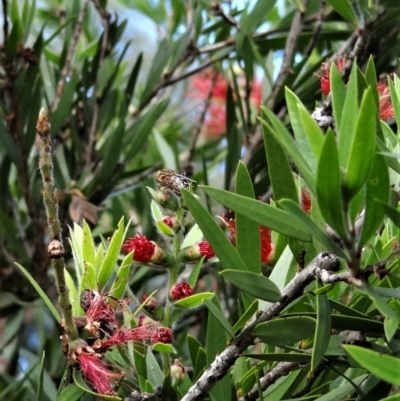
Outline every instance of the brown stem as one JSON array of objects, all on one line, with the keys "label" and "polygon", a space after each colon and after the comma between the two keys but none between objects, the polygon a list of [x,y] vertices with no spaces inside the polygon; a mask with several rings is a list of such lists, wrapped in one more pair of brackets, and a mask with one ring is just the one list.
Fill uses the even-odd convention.
[{"label": "brown stem", "polygon": [[65,265],[63,257],[64,251],[62,243],[62,234],[61,225],[58,216],[58,206],[53,175],[53,166],[51,152],[51,146],[50,125],[44,109],[41,109],[36,125],[37,133],[37,143],[39,154],[39,168],[42,176],[44,195],[44,202],[46,210],[49,232],[50,243],[48,248],[48,252],[51,259],[54,270],[59,297],[58,301],[63,313],[65,331],[68,336],[69,341],[74,341],[78,339],[78,333],[72,315],[72,306],[69,300],[69,293],[64,274]]}]

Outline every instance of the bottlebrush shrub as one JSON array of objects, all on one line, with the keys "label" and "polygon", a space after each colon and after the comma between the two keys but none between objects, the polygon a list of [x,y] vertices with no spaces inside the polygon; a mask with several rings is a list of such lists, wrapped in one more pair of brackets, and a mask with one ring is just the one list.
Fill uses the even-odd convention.
[{"label": "bottlebrush shrub", "polygon": [[[311,398],[336,399],[384,399],[399,388],[400,311],[398,247],[400,223],[398,184],[400,180],[399,139],[384,120],[393,114],[398,127],[400,123],[400,81],[396,75],[386,81],[382,92],[371,60],[364,73],[354,64],[348,83],[344,84],[335,63],[330,66],[328,78],[324,67],[324,89],[329,78],[329,107],[325,104],[320,109],[333,122],[324,132],[292,91],[286,88],[285,95],[292,128],[291,132],[269,109],[262,107],[263,136],[273,197],[269,204],[256,200],[250,175],[244,163],[239,163],[235,177],[235,192],[204,186],[198,189],[236,214],[234,220],[216,219],[190,190],[175,188],[149,189],[153,198],[150,207],[155,225],[163,241],[154,243],[140,233],[126,239],[126,228],[122,219],[111,239],[95,245],[87,223],[70,230],[70,242],[75,261],[75,271],[65,274],[79,339],[70,341],[69,330],[47,298],[42,296],[65,329],[62,342],[74,383],[83,392],[99,393],[103,398],[132,400],[156,398],[187,401],[207,398],[222,400]],[[164,295],[146,293],[141,304],[130,293],[130,279],[139,272],[131,267],[133,263],[153,269],[168,278]],[[263,274],[265,261],[270,264],[268,274]],[[264,254],[262,248],[267,240],[269,247]],[[230,234],[220,227],[229,224]],[[200,292],[209,286],[214,292]],[[122,257],[121,249],[129,253]]]}]

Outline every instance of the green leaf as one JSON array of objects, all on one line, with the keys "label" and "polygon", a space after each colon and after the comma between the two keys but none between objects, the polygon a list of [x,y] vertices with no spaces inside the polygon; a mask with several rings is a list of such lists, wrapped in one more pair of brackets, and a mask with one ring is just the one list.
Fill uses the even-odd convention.
[{"label": "green leaf", "polygon": [[362,367],[366,369],[373,374],[378,377],[396,386],[400,386],[400,375],[397,373],[400,372],[400,358],[382,354],[365,348],[352,345],[344,345],[343,347],[348,354]]},{"label": "green leaf", "polygon": [[307,230],[303,229],[303,227],[293,227],[292,217],[288,213],[278,209],[268,204],[263,203],[257,200],[252,199],[215,188],[201,186],[204,192],[228,208],[247,217],[261,225],[267,227],[284,235],[304,241],[310,241],[310,236]]},{"label": "green leaf", "polygon": [[[238,213],[235,215],[236,225],[236,249],[239,255],[250,271],[258,273],[261,272],[261,267],[260,256],[261,252],[260,247],[260,231],[259,224]],[[245,196],[254,200],[254,191],[251,179],[246,166],[241,162],[239,162],[236,174],[236,193]]]},{"label": "green leaf", "polygon": [[338,131],[338,144],[340,164],[341,168],[345,168],[347,164],[353,138],[355,134],[355,129],[357,121],[358,109],[358,92],[359,92],[357,80],[357,68],[355,62],[352,69],[347,87],[346,98],[343,105],[343,109],[341,121]]},{"label": "green leaf", "polygon": [[78,369],[73,369],[73,379],[75,384],[83,391],[107,401],[123,401],[120,397],[108,395],[99,394],[91,390],[87,385],[83,378],[81,373],[76,370]]},{"label": "green leaf", "polygon": [[308,164],[294,142],[292,137],[287,130],[280,120],[275,116],[273,112],[264,106],[261,107],[263,113],[267,118],[269,122],[261,119],[261,122],[265,125],[269,126],[270,132],[274,135],[277,140],[292,159],[296,165],[301,175],[307,184],[310,189],[312,193],[315,193],[315,180],[314,175]]},{"label": "green leaf", "polygon": [[160,233],[160,234],[165,235],[169,237],[174,237],[175,235],[174,231],[167,225],[162,221],[157,221],[156,224],[157,228]]},{"label": "green leaf", "polygon": [[380,155],[376,154],[374,158],[370,173],[366,182],[365,211],[364,222],[362,231],[358,246],[361,249],[368,240],[374,235],[375,235],[381,224],[384,217],[384,211],[380,206],[381,203],[387,203],[389,198],[389,193],[390,185],[388,169],[384,157]]},{"label": "green leaf", "polygon": [[98,273],[97,277],[98,287],[100,290],[103,289],[112,273],[114,272],[114,268],[118,258],[120,252],[123,239],[124,229],[124,218],[121,218],[118,224],[118,229],[114,233],[112,238],[108,249]]},{"label": "green leaf", "polygon": [[104,257],[103,250],[103,245],[104,244],[100,243],[97,248],[95,259],[95,270],[97,274],[103,262]]},{"label": "green leaf", "polygon": [[275,202],[283,198],[288,198],[297,201],[297,192],[292,171],[285,153],[280,144],[272,133],[270,125],[264,124],[262,128],[265,149],[268,168],[268,172],[270,179]]},{"label": "green leaf", "polygon": [[187,282],[193,289],[196,285],[198,277],[201,267],[202,267],[205,256],[203,256],[196,264],[192,270],[190,274],[189,278]]},{"label": "green leaf", "polygon": [[312,236],[316,238],[327,250],[330,250],[335,253],[338,257],[346,258],[346,256],[342,249],[337,246],[326,234],[326,233],[319,228],[315,222],[311,219],[309,215],[304,212],[299,205],[291,200],[287,199],[282,199],[279,203],[283,208],[286,211],[292,216],[293,216],[297,223],[308,229]]},{"label": "green leaf", "polygon": [[316,170],[317,160],[314,153],[311,148],[311,145],[305,132],[300,116],[299,109],[302,105],[300,101],[296,95],[285,86],[285,94],[286,102],[288,109],[290,121],[294,134],[297,146],[300,152],[305,159],[311,170],[315,172]]},{"label": "green leaf", "polygon": [[227,151],[225,165],[225,177],[224,188],[229,190],[232,175],[237,165],[240,158],[241,146],[241,141],[242,141],[236,122],[235,105],[232,93],[232,90],[230,86],[228,86],[227,94],[226,109],[226,119]]},{"label": "green leaf", "polygon": [[204,235],[209,242],[212,248],[218,257],[222,265],[226,268],[235,268],[239,270],[247,270],[247,267],[244,263],[227,237],[207,211],[196,198],[195,196],[188,191],[183,189],[181,192],[184,200],[189,209]]},{"label": "green leaf", "polygon": [[276,285],[269,279],[263,275],[251,272],[246,271],[228,270],[223,270],[220,274],[226,279],[243,291],[260,299],[271,302],[276,302],[281,301],[282,297],[280,292]]},{"label": "green leaf", "polygon": [[140,69],[143,57],[143,53],[140,53],[136,61],[129,78],[125,93],[125,98],[126,106],[128,106],[130,102],[135,90],[136,84]]},{"label": "green leaf", "polygon": [[351,3],[347,0],[327,0],[327,3],[332,6],[334,10],[340,14],[346,21],[351,23],[355,25],[355,27],[358,27],[358,22],[357,17],[352,7],[351,8]]},{"label": "green leaf", "polygon": [[19,264],[15,263],[16,265],[22,272],[35,289],[46,305],[52,314],[56,321],[60,324],[61,324],[61,317],[59,313],[51,301],[43,290],[26,269]]},{"label": "green leaf", "polygon": [[253,301],[253,302],[240,317],[233,327],[233,332],[235,332],[242,328],[251,318],[256,312],[258,309],[259,302],[258,299],[257,299]]},{"label": "green leaf", "polygon": [[84,273],[82,277],[82,281],[80,287],[79,287],[81,292],[84,289],[90,289],[95,290],[97,289],[96,274],[94,267],[91,263],[87,262],[84,262]]},{"label": "green leaf", "polygon": [[204,292],[203,293],[195,294],[185,298],[179,300],[174,302],[173,305],[177,307],[188,308],[192,308],[197,306],[201,304],[204,300],[209,299],[213,297],[214,293]]},{"label": "green leaf", "polygon": [[151,202],[151,206],[150,208],[152,216],[154,221],[157,221],[162,220],[163,216],[164,217],[160,207],[159,206],[153,199]]},{"label": "green leaf", "polygon": [[78,401],[85,391],[74,383],[71,383],[58,395],[56,401]]},{"label": "green leaf", "polygon": [[338,70],[336,63],[332,62],[330,68],[330,83],[332,103],[333,114],[336,127],[341,127],[342,115],[345,101],[346,97],[346,87],[343,81],[341,74]]},{"label": "green leaf", "polygon": [[300,317],[279,318],[257,325],[253,333],[259,337],[260,337],[261,341],[267,344],[282,347],[293,344],[308,337],[315,332],[316,326],[316,320],[306,316],[298,316]]},{"label": "green leaf", "polygon": [[316,296],[316,303],[317,321],[313,347],[311,364],[310,368],[311,372],[315,372],[315,371],[321,362],[328,346],[331,335],[331,311],[328,298],[325,292]]},{"label": "green leaf", "polygon": [[172,345],[171,344],[159,343],[161,342],[157,343],[152,346],[152,350],[155,351],[162,353],[165,353],[169,354],[174,352],[174,349]]},{"label": "green leaf", "polygon": [[110,291],[110,295],[118,299],[121,299],[125,290],[128,280],[133,261],[134,250],[124,257],[124,258],[117,272],[117,275],[113,284]]},{"label": "green leaf", "polygon": [[341,194],[341,181],[338,154],[334,133],[328,129],[324,142],[319,161],[317,173],[317,198],[320,211],[326,222],[333,229],[343,238],[347,238],[347,230],[344,223],[343,208]]},{"label": "green leaf", "polygon": [[398,228],[400,228],[400,211],[392,207],[391,206],[380,201],[377,201],[384,210],[386,214],[395,225]]},{"label": "green leaf", "polygon": [[88,262],[92,264],[93,267],[95,264],[95,249],[92,235],[89,227],[85,220],[83,220],[83,244],[82,248],[83,254],[83,258],[84,262]]},{"label": "green leaf", "polygon": [[160,42],[157,52],[154,57],[152,61],[151,67],[149,73],[148,73],[144,91],[143,92],[140,99],[140,105],[147,101],[148,98],[159,80],[164,69],[170,56],[170,47],[167,38],[166,38]]},{"label": "green leaf", "polygon": [[230,324],[216,304],[214,304],[211,300],[207,299],[204,299],[204,303],[209,310],[219,322],[221,325],[225,330],[233,339],[235,338],[235,334]]},{"label": "green leaf", "polygon": [[241,19],[241,30],[246,33],[250,32],[254,32],[260,24],[266,20],[267,15],[273,8],[275,6],[276,0],[265,1],[263,0],[258,0],[255,4],[250,13]]},{"label": "green leaf", "polygon": [[364,94],[357,121],[355,132],[351,146],[346,168],[343,191],[348,201],[354,197],[365,183],[372,164],[375,147],[375,135],[376,111],[371,88],[369,88]]},{"label": "green leaf", "polygon": [[38,382],[37,387],[37,401],[41,401],[42,400],[43,386],[44,371],[44,367],[45,351],[43,351],[42,354],[42,356],[40,364],[40,370]]},{"label": "green leaf", "polygon": [[320,128],[316,122],[302,104],[298,104],[299,115],[300,117],[301,123],[304,128],[304,132],[310,145],[310,147],[314,155],[314,159],[318,160],[319,159],[324,140],[324,136]]}]

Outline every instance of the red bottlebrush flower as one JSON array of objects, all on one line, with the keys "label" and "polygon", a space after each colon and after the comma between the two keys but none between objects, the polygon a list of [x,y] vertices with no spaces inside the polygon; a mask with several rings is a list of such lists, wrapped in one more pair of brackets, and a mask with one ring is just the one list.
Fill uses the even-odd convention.
[{"label": "red bottlebrush flower", "polygon": [[170,292],[170,296],[172,300],[179,300],[185,298],[194,294],[194,290],[188,283],[184,282],[176,284],[171,288]]},{"label": "red bottlebrush flower", "polygon": [[106,364],[93,354],[94,355],[82,352],[78,357],[78,360],[81,367],[84,378],[89,383],[95,388],[98,393],[106,395],[114,395],[116,394],[113,388],[113,380],[119,380],[123,375],[122,373],[118,373],[108,370]]},{"label": "red bottlebrush flower", "polygon": [[205,260],[207,260],[213,258],[215,255],[215,253],[211,247],[208,241],[201,241],[197,243],[198,249],[199,247],[199,252],[201,256],[205,256]]},{"label": "red bottlebrush flower", "polygon": [[[191,77],[187,97],[195,98],[207,103],[205,107],[207,107],[202,134],[209,137],[216,137],[225,133],[226,129],[226,100],[229,81],[221,74],[212,69],[208,69],[197,74]],[[250,96],[251,103],[258,108],[261,102],[261,92],[262,86],[261,82],[254,80]],[[210,100],[208,101],[209,96]]]},{"label": "red bottlebrush flower", "polygon": [[97,346],[101,349],[106,349],[115,345],[126,343],[130,341],[136,341],[147,340],[151,339],[157,330],[155,324],[147,324],[139,327],[128,329],[122,329],[118,330],[115,334],[106,340],[103,341]]},{"label": "red bottlebrush flower", "polygon": [[138,262],[146,263],[150,262],[151,259],[155,251],[155,244],[147,239],[146,237],[138,233],[133,237],[128,239],[123,243],[121,248],[124,252],[128,253],[134,250],[134,254],[133,259]]},{"label": "red bottlebrush flower", "polygon": [[157,342],[166,343],[172,343],[172,331],[170,328],[164,327],[159,327],[161,328],[157,328],[151,337],[151,342],[154,343],[159,343]]},{"label": "red bottlebrush flower", "polygon": [[[274,246],[271,239],[271,231],[266,227],[260,225],[260,242],[261,252],[260,259],[262,263],[268,263],[272,260],[274,252]],[[230,231],[231,235],[230,239],[232,244],[235,245],[236,243],[236,224],[235,219],[231,218],[227,218],[224,214],[222,217],[224,220],[226,226]]]},{"label": "red bottlebrush flower", "polygon": [[[324,95],[328,95],[330,92],[330,66],[331,64],[328,60],[327,62],[323,63],[321,69],[322,67],[322,73],[320,74],[314,74],[319,78],[320,78],[321,87],[321,91]],[[346,60],[346,55],[338,55],[335,61],[337,67],[339,72],[341,72],[344,68],[346,64],[347,58]]]},{"label": "red bottlebrush flower", "polygon": [[301,192],[301,205],[303,210],[308,214],[311,208],[311,198],[307,191],[304,189],[302,189]]},{"label": "red bottlebrush flower", "polygon": [[394,117],[394,111],[393,106],[391,102],[390,96],[390,92],[388,84],[387,79],[380,79],[377,88],[379,96],[380,118],[382,120],[386,120]]}]

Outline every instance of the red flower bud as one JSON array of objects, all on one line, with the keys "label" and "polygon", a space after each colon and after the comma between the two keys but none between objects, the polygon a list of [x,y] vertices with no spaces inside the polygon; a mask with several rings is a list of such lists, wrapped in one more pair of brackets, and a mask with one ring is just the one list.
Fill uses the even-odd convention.
[{"label": "red flower bud", "polygon": [[201,256],[205,256],[205,260],[207,260],[213,258],[215,255],[215,253],[208,242],[206,241],[201,241],[196,245],[199,247],[199,251],[201,255]]},{"label": "red flower bud", "polygon": [[152,336],[151,337],[151,342],[154,343],[159,343],[157,342],[166,343],[172,343],[172,330],[169,328],[165,327],[161,327],[157,329],[156,329]]},{"label": "red flower bud", "polygon": [[215,255],[215,253],[207,241],[201,241],[196,244],[192,246],[184,248],[180,251],[178,255],[178,259],[188,263],[198,261],[204,256],[206,260],[213,258]]},{"label": "red flower bud", "polygon": [[194,294],[194,290],[188,283],[184,282],[176,284],[175,284],[170,291],[170,298],[173,300],[177,300],[185,298]]},{"label": "red flower bud", "polygon": [[128,239],[123,243],[121,247],[124,252],[129,253],[133,250],[134,254],[133,259],[138,262],[146,263],[150,262],[155,250],[155,244],[147,239],[146,237],[138,233],[133,237]]}]

